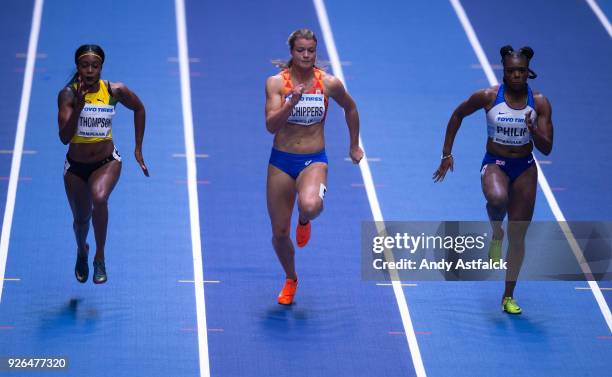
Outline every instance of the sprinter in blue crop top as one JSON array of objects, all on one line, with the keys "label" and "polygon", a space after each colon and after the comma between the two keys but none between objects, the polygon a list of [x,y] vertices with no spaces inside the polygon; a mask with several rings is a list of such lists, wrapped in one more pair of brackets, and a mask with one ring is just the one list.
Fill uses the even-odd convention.
[{"label": "sprinter in blue crop top", "polygon": [[503,234],[502,224],[507,212],[509,222],[508,227],[509,241],[505,289],[502,299],[502,309],[509,314],[521,314],[521,309],[513,298],[514,290],[525,252],[524,238],[533,215],[537,186],[537,167],[532,151],[534,146],[542,153],[547,155],[551,152],[553,143],[553,130],[551,106],[546,97],[540,93],[532,90],[526,80],[536,78],[535,73],[529,69],[529,63],[534,54],[532,48],[524,47],[516,51],[510,46],[504,46],[500,50],[504,71],[503,84],[475,92],[469,99],[459,105],[448,122],[440,165],[433,175],[433,179],[437,182],[443,180],[448,170],[453,170],[453,157],[451,153],[454,140],[463,118],[482,108],[486,111],[488,137],[485,156],[481,165],[481,180],[483,192],[487,202],[486,207],[493,230],[493,235],[489,248],[489,257],[495,261],[501,259]]},{"label": "sprinter in blue crop top", "polygon": [[285,273],[285,283],[278,297],[278,304],[288,305],[292,303],[297,287],[297,277],[295,269],[293,244],[289,236],[292,212],[297,197],[299,217],[296,232],[296,239],[298,247],[304,247],[310,238],[311,222],[322,212],[327,178],[327,159],[324,147],[324,127],[329,97],[335,100],[344,110],[350,138],[349,155],[355,165],[363,158],[363,152],[359,145],[359,119],[356,104],[345,89],[341,81],[315,66],[317,41],[313,31],[306,29],[299,29],[291,34],[288,41],[291,58],[286,67],[278,74],[268,78],[266,84],[266,129],[275,136],[269,161],[267,177],[267,202],[273,233],[272,244]]}]

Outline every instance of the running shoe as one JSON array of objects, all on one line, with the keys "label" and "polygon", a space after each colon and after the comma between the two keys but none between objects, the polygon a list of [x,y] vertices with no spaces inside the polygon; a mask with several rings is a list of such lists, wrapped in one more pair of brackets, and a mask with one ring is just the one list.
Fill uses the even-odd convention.
[{"label": "running shoe", "polygon": [[521,309],[516,302],[512,297],[505,297],[502,302],[502,310],[510,314],[521,314],[522,310]]},{"label": "running shoe", "polygon": [[297,279],[293,280],[294,279],[286,279],[285,284],[278,296],[278,303],[284,305],[292,305],[294,297],[297,289],[298,281]]},{"label": "running shoe", "polygon": [[311,223],[310,221],[303,225],[298,220],[298,224],[296,230],[296,238],[297,246],[301,248],[305,246],[308,242],[310,238],[311,234]]},{"label": "running shoe", "polygon": [[488,257],[494,262],[501,262],[502,258],[502,240],[498,240],[492,239],[489,246]]},{"label": "running shoe", "polygon": [[94,259],[93,264],[94,269],[94,273],[93,280],[94,284],[102,284],[106,282],[107,280],[105,265],[104,261],[99,261]]},{"label": "running shoe", "polygon": [[89,273],[88,262],[88,257],[89,245],[86,244],[86,249],[84,253],[81,253],[77,248],[77,257],[75,267],[75,276],[77,280],[81,283],[85,283],[87,281]]}]

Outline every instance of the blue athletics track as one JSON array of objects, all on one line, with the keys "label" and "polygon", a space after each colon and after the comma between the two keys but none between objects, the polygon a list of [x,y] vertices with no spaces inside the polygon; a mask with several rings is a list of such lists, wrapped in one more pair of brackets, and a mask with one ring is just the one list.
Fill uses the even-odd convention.
[{"label": "blue athletics track", "polygon": [[[534,221],[611,221],[612,213],[609,176],[612,72],[612,1],[478,0],[398,1],[294,1],[114,0],[92,5],[72,0],[6,0],[0,13],[0,110],[0,204],[2,227],[0,252],[0,375],[12,376],[516,376],[604,376],[612,371],[612,284],[608,281],[519,281],[515,294],[525,313],[510,317],[499,309],[503,282],[373,281],[362,278],[361,222],[384,219],[403,221],[487,220],[479,173],[486,137],[484,113],[466,118],[454,144],[455,169],[441,184],[430,179],[439,162],[446,123],[454,108],[476,90],[501,81],[500,46],[530,46],[536,51],[530,67],[540,76],[530,84],[547,96],[553,107],[554,147],[549,157],[536,153],[541,172]],[[329,72],[341,78],[359,107],[362,142],[368,159],[357,166],[348,161],[349,137],[342,110],[332,101],[326,123],[326,149],[330,162],[324,213],[315,221],[309,246],[295,251],[300,286],[293,306],[279,306],[275,298],[285,278],[271,246],[271,231],[265,200],[266,169],[273,137],[264,128],[265,79],[279,71],[273,62],[288,59],[288,33],[304,26],[318,34],[318,57]],[[75,242],[62,177],[66,149],[57,134],[57,94],[74,72],[74,49],[87,42],[101,45],[107,54],[102,78],[126,83],[146,104],[147,124],[143,152],[152,177],[145,178],[133,157],[134,133],[131,112],[119,105],[112,133],[124,163],[120,180],[110,199],[106,264],[110,280],[102,286],[74,281]],[[14,371],[6,367],[8,358],[67,357],[66,369]]]}]

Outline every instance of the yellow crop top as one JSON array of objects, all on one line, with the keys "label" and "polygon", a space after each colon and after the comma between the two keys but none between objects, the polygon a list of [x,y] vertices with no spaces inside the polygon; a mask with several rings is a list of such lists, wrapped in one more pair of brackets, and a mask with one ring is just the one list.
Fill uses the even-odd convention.
[{"label": "yellow crop top", "polygon": [[[117,102],[110,94],[105,81],[99,80],[99,90],[94,93],[88,93],[85,97],[85,105],[80,114],[77,129],[75,135],[71,138],[71,143],[94,143],[112,139],[112,119],[115,113],[115,106]],[[76,90],[76,83],[72,85]]]}]

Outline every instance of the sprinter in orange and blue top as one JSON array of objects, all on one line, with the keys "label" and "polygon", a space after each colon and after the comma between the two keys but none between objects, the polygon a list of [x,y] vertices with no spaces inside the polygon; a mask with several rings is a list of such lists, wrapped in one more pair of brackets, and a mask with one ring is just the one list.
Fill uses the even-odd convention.
[{"label": "sprinter in orange and blue top", "polygon": [[88,260],[89,246],[86,242],[90,219],[93,224],[96,243],[96,251],[93,263],[94,272],[93,281],[97,285],[106,282],[105,247],[108,219],[108,199],[119,178],[121,167],[121,158],[112,140],[112,122],[117,102],[121,103],[134,112],[134,121],[136,138],[135,157],[146,177],[150,175],[142,157],[142,145],[145,127],[145,108],[137,95],[121,83],[112,83],[101,79],[101,72],[105,57],[104,51],[98,45],[82,45],[75,51],[75,62],[77,70],[70,82],[58,94],[58,114],[59,136],[63,144],[70,144],[64,165],[64,183],[67,196],[73,215],[73,225],[77,246],[77,257],[75,267],[75,277],[81,284],[87,281],[89,274]]},{"label": "sprinter in orange and blue top", "polygon": [[304,247],[310,239],[311,223],[322,211],[327,179],[327,161],[324,142],[324,125],[328,108],[328,97],[332,98],[343,108],[349,131],[349,156],[356,165],[363,158],[363,152],[359,145],[359,119],[356,104],[345,89],[341,81],[315,66],[317,41],[313,31],[306,29],[299,29],[292,33],[288,40],[291,57],[285,68],[278,74],[268,78],[266,84],[266,129],[275,136],[269,161],[267,179],[267,202],[273,233],[272,244],[285,273],[285,284],[278,296],[278,303],[286,305],[293,303],[298,281],[295,269],[293,244],[289,236],[292,212],[297,197],[299,216],[296,231],[296,242],[299,247]]}]

